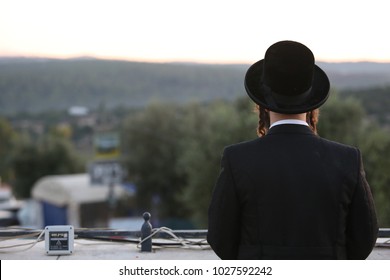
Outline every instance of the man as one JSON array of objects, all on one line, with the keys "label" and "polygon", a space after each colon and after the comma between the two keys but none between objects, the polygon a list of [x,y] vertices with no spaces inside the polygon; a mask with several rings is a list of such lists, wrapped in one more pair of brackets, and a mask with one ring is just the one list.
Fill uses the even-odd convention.
[{"label": "man", "polygon": [[328,98],[330,85],[326,74],[315,64],[313,53],[305,46],[295,41],[282,41],[274,44],[266,51],[265,58],[255,63],[248,69],[245,79],[245,87],[249,96],[257,105],[268,113],[270,128],[264,136],[252,141],[237,144],[225,148],[221,164],[221,171],[215,187],[209,209],[209,226],[207,239],[212,248],[221,259],[366,259],[375,245],[378,228],[374,204],[370,188],[366,180],[360,151],[356,148],[327,140],[316,135],[306,122],[308,113],[320,107]]}]

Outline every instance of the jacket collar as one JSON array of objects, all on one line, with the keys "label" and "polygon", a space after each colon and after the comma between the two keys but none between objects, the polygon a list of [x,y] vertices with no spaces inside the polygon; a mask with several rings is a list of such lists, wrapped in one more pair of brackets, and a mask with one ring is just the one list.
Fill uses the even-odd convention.
[{"label": "jacket collar", "polygon": [[274,126],[271,128],[270,129],[266,135],[285,134],[305,134],[314,136],[315,135],[312,130],[308,126],[295,124],[283,124],[275,126]]}]

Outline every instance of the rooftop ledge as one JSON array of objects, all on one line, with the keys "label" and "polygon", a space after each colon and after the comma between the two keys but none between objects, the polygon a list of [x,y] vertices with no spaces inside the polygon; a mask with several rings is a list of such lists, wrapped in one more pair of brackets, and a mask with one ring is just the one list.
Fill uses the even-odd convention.
[{"label": "rooftop ledge", "polygon": [[[158,232],[153,238],[153,243],[152,252],[142,252],[140,242],[141,231],[100,230],[86,229],[75,231],[74,250],[72,254],[66,255],[47,255],[45,251],[45,245],[42,238],[38,240],[37,238],[42,231],[31,230],[29,231],[23,230],[23,236],[20,230],[10,229],[0,230],[0,259],[3,260],[217,260],[219,259],[206,243],[205,238],[207,230],[174,230],[170,232]],[[376,245],[373,251],[368,258],[371,260],[390,260],[390,229],[380,229]],[[12,236],[19,236],[20,237],[12,238]],[[174,239],[171,234],[175,235]]]}]

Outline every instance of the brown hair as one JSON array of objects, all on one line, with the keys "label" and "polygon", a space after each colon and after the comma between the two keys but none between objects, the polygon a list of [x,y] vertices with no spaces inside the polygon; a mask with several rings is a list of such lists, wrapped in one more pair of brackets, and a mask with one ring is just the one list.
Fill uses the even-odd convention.
[{"label": "brown hair", "polygon": [[317,129],[317,125],[319,118],[319,110],[318,108],[311,111],[307,112],[306,119],[307,122],[314,133],[314,134],[318,135]]},{"label": "brown hair", "polygon": [[[267,133],[269,129],[270,125],[270,120],[269,111],[263,108],[258,105],[256,105],[255,109],[258,113],[259,116],[259,120],[257,129],[257,133],[259,137],[265,136]],[[317,135],[317,125],[319,117],[319,109],[315,109],[306,113],[306,121],[313,132]]]}]

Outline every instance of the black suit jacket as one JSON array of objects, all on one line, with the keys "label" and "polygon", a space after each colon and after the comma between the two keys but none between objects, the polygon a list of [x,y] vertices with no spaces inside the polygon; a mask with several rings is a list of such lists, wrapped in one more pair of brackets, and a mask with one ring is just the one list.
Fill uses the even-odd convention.
[{"label": "black suit jacket", "polygon": [[221,165],[221,171],[215,187],[209,209],[209,224],[207,240],[217,255],[222,259],[365,259],[371,252],[376,240],[378,228],[374,204],[370,188],[366,180],[360,151],[356,148],[323,139],[317,136],[307,126],[286,124],[272,127],[266,136],[251,141],[233,145],[224,149]]}]

